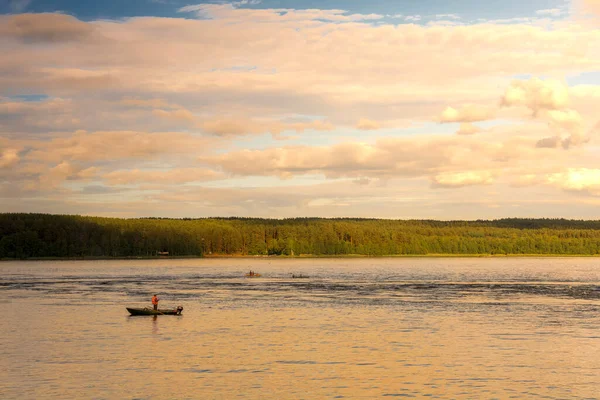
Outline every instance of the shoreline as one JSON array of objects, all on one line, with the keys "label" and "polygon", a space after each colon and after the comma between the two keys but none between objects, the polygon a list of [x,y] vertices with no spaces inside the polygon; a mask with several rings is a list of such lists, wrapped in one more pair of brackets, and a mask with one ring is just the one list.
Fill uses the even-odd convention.
[{"label": "shoreline", "polygon": [[40,257],[18,258],[1,258],[0,262],[5,261],[91,261],[114,260],[162,260],[185,259],[291,259],[295,259],[350,258],[370,258],[374,259],[381,258],[537,258],[589,258],[600,257],[600,254],[413,254],[391,255],[362,255],[356,254],[334,255],[304,255],[292,256],[270,255],[213,255],[204,256],[161,256],[109,257],[94,257],[90,256],[78,257]]}]

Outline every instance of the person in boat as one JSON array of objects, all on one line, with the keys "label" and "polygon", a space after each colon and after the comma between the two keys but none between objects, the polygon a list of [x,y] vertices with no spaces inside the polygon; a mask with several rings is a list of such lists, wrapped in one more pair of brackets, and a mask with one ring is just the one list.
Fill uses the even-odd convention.
[{"label": "person in boat", "polygon": [[158,309],[158,303],[160,299],[158,298],[157,294],[154,294],[154,296],[152,298],[153,309],[156,310]]},{"label": "person in boat", "polygon": [[249,272],[249,276],[254,276],[254,273],[251,269]]}]

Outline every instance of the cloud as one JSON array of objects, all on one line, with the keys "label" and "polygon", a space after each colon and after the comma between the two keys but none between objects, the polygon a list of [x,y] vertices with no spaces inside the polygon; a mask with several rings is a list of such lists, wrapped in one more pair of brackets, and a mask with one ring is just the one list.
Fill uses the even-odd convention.
[{"label": "cloud", "polygon": [[440,184],[448,182],[450,176],[442,173],[452,174],[449,170],[477,168],[478,164],[486,162],[491,166],[491,160],[498,158],[501,151],[497,146],[459,136],[429,138],[427,139],[400,139],[396,138],[382,139],[373,144],[349,142],[328,146],[292,146],[254,150],[235,151],[216,156],[202,156],[198,160],[235,176],[270,176],[285,179],[305,175],[320,175],[330,179],[350,178],[354,179],[369,178],[415,177],[426,178],[441,174]]},{"label": "cloud", "polygon": [[67,161],[63,161],[58,164],[48,169],[42,170],[36,182],[32,182],[27,185],[28,189],[32,190],[36,190],[40,189],[44,190],[55,189],[62,185],[65,180],[88,180],[92,178],[97,174],[98,170],[96,167],[85,168],[78,165],[75,165]]},{"label": "cloud", "polygon": [[125,98],[120,101],[120,104],[131,107],[146,108],[160,109],[171,108],[179,108],[178,106],[169,104],[168,102],[162,99],[149,99],[129,98]]},{"label": "cloud", "polygon": [[550,184],[555,185],[565,190],[572,191],[584,191],[600,193],[600,169],[578,168],[568,168],[566,171],[552,174],[549,174],[546,178],[546,182]]},{"label": "cloud", "polygon": [[148,170],[141,170],[136,168],[131,170],[119,170],[110,172],[102,176],[103,180],[110,185],[129,185],[149,182],[164,185],[182,184],[192,182],[215,180],[223,178],[222,174],[209,169],[189,168],[177,168],[164,171]]},{"label": "cloud", "polygon": [[551,110],[547,111],[547,115],[550,122],[551,126],[559,130],[563,130],[570,134],[569,138],[565,142],[565,147],[567,148],[571,145],[579,144],[586,141],[583,134],[583,120],[581,116],[577,111],[569,109],[563,110]]},{"label": "cloud", "polygon": [[[559,134],[552,137],[541,139],[535,145],[539,148],[554,148],[560,139],[563,148],[567,149],[587,142],[589,138],[584,135],[584,122],[580,113],[568,107],[570,103],[569,89],[563,82],[551,80],[541,80],[536,77],[528,81],[513,81],[501,101],[502,106],[526,106],[532,111],[534,118],[544,119],[548,121],[549,127]],[[563,138],[559,135],[566,132],[568,136]]]},{"label": "cloud", "polygon": [[322,174],[332,177],[361,177],[369,169],[373,174],[377,168],[384,169],[386,164],[383,158],[389,159],[391,155],[383,153],[377,148],[364,144],[355,144],[349,143],[335,146],[330,148],[320,147],[297,146],[259,150],[245,150],[214,157],[204,157],[199,160],[210,164],[217,165],[225,171],[235,175],[252,176],[277,176],[285,179],[296,175],[311,174]]},{"label": "cloud", "polygon": [[[377,216],[393,215],[393,208],[397,216],[400,209],[409,209],[413,201],[424,201],[423,197],[414,194],[414,185],[369,185],[366,192],[357,191],[357,186],[349,181],[340,181],[307,185],[299,184],[292,186],[293,191],[288,187],[248,187],[242,188],[186,187],[168,192],[149,196],[154,201],[180,208],[190,203],[196,210],[213,215],[247,215],[256,216],[283,215],[292,216],[296,215],[339,216],[357,215],[362,216],[373,215],[373,205],[384,205],[385,210],[377,210]],[[348,207],[342,211],[340,204]]]},{"label": "cloud", "polygon": [[14,12],[20,13],[21,12],[27,8],[31,2],[31,0],[8,0],[8,2],[10,9]]},{"label": "cloud", "polygon": [[69,129],[76,129],[81,122],[74,114],[74,105],[69,99],[53,98],[47,99],[40,101],[13,101],[0,98],[0,133],[5,132],[48,132]]},{"label": "cloud", "polygon": [[238,6],[246,3],[234,2],[235,3],[213,4],[206,4],[190,5],[182,7],[177,10],[182,13],[195,13],[199,18],[208,19],[229,19],[248,20],[264,22],[284,22],[314,20],[319,20],[345,22],[371,20],[378,20],[385,16],[378,14],[349,14],[344,10],[331,9],[327,10],[321,9],[258,9],[238,8]]},{"label": "cloud", "polygon": [[7,16],[0,16],[0,35],[9,38],[18,39],[27,42],[56,43],[82,40],[90,36],[94,30],[93,25],[81,21],[69,15],[49,13],[50,14],[23,14]]},{"label": "cloud", "polygon": [[439,174],[434,177],[433,181],[436,186],[449,188],[454,187],[459,187],[486,184],[491,184],[494,179],[492,174],[488,171],[467,171],[463,172],[448,172]]},{"label": "cloud", "polygon": [[165,154],[180,155],[187,153],[201,153],[209,141],[186,133],[174,132],[160,132],[152,133],[129,131],[117,131],[91,132],[79,131],[69,135],[63,135],[46,142],[39,142],[28,154],[28,158],[40,161],[52,162],[69,161],[86,162],[109,161],[115,162],[124,159],[153,159]]},{"label": "cloud", "polygon": [[[284,179],[306,176],[320,176],[332,180],[349,178],[354,180],[367,179],[387,179],[402,178],[431,179],[438,187],[453,187],[490,184],[500,178],[510,179],[512,175],[523,175],[522,171],[546,173],[575,161],[583,162],[581,151],[550,153],[550,143],[542,143],[539,138],[541,134],[547,133],[547,126],[538,122],[532,122],[528,124],[502,125],[487,129],[485,137],[477,135],[464,135],[446,136],[424,135],[419,137],[378,139],[373,143],[348,142],[327,146],[295,146],[275,147],[257,150],[232,151],[219,155],[200,156],[199,161],[233,176],[256,177],[276,177]],[[564,140],[560,137],[551,143],[553,148],[564,144]]]},{"label": "cloud", "polygon": [[179,122],[184,122],[193,123],[197,118],[188,110],[184,109],[168,110],[156,109],[151,112],[155,115],[159,117]]},{"label": "cloud", "polygon": [[256,5],[261,3],[261,0],[239,0],[237,1],[232,1],[234,2],[230,3],[238,7],[244,5]]},{"label": "cloud", "polygon": [[581,115],[577,111],[570,109],[566,109],[562,110],[548,110],[547,114],[551,122],[567,130],[579,129],[583,121]]},{"label": "cloud", "polygon": [[536,142],[536,147],[539,148],[557,148],[561,144],[562,140],[560,136],[553,136],[551,137],[543,138]]},{"label": "cloud", "polygon": [[435,17],[439,19],[461,19],[461,17],[459,15],[455,14],[436,14]]},{"label": "cloud", "polygon": [[88,133],[84,131],[79,131],[72,134],[59,133],[49,140],[42,141],[15,139],[0,141],[0,146],[5,149],[0,162],[4,168],[2,174],[5,182],[11,182],[15,187],[30,191],[47,191],[65,190],[64,183],[70,180],[106,179],[107,184],[123,184],[127,181],[132,183],[136,181],[143,182],[160,181],[164,184],[190,181],[216,179],[220,174],[196,168],[180,167],[177,165],[194,164],[193,158],[210,149],[210,140],[184,133],[170,132],[149,133],[120,131],[98,132]]},{"label": "cloud", "polygon": [[587,142],[590,139],[584,135],[583,120],[581,116],[577,111],[569,109],[563,110],[550,110],[546,112],[550,124],[555,130],[568,132],[569,136],[563,140],[562,144],[565,149],[567,149],[575,145],[579,145]]},{"label": "cloud", "polygon": [[274,135],[278,135],[286,131],[302,132],[309,129],[320,131],[329,131],[334,129],[333,125],[326,121],[318,120],[307,122],[302,122],[292,123],[269,120],[260,120],[248,118],[219,118],[215,119],[211,119],[200,122],[198,125],[204,131],[211,134],[219,136],[233,136],[249,134],[255,134],[268,132]]},{"label": "cloud", "polygon": [[361,118],[357,123],[356,128],[362,130],[376,130],[381,128],[381,124],[376,121],[368,120],[370,119]]},{"label": "cloud", "polygon": [[6,148],[4,149],[0,149],[0,169],[5,168],[9,168],[17,164],[20,158],[18,154],[18,149]]},{"label": "cloud", "polygon": [[457,132],[455,133],[458,135],[471,135],[482,131],[482,129],[470,123],[466,122],[467,123],[461,123],[459,128]]},{"label": "cloud", "polygon": [[564,14],[565,14],[565,10],[558,8],[553,8],[551,9],[545,9],[537,10],[536,13],[538,15],[543,16],[558,17]]},{"label": "cloud", "polygon": [[466,105],[459,109],[456,109],[452,107],[448,107],[441,113],[440,122],[471,122],[482,121],[494,118],[495,111],[491,108],[477,105],[469,104],[471,105]]},{"label": "cloud", "polygon": [[72,103],[69,99],[53,98],[40,101],[13,101],[0,98],[0,115],[18,115],[38,111],[46,111],[55,113],[70,107]]},{"label": "cloud", "polygon": [[[90,27],[102,40],[91,40],[80,46],[66,34],[25,34],[38,40],[62,40],[59,46],[45,49],[30,43],[12,49],[10,57],[0,55],[0,85],[10,91],[42,92],[54,96],[88,98],[111,95],[133,99],[158,98],[180,105],[205,120],[231,115],[251,115],[261,119],[278,120],[289,114],[319,115],[335,124],[356,125],[356,116],[365,115],[376,121],[397,120],[432,119],[441,106],[449,104],[489,103],[511,75],[522,73],[541,74],[596,69],[600,57],[590,50],[600,43],[600,35],[594,31],[560,28],[552,30],[523,25],[501,26],[489,24],[455,27],[428,27],[409,24],[374,26],[363,22],[321,20],[319,12],[305,13],[289,12],[299,18],[279,21],[280,14],[272,10],[224,9],[224,17],[208,20],[142,17],[113,21],[74,22],[83,27],[81,35],[73,35],[82,41]],[[56,24],[56,18],[72,22],[73,18],[59,14],[30,14],[42,26]],[[244,11],[259,11],[277,15],[274,22],[244,18]],[[260,115],[234,111],[248,108],[259,111]],[[333,15],[347,15],[334,10]],[[330,58],[334,51],[336,63]]]},{"label": "cloud", "polygon": [[520,175],[516,177],[516,179],[512,182],[512,186],[515,187],[525,187],[539,185],[537,184],[543,183],[544,179],[538,175],[536,174],[523,174],[525,175]]},{"label": "cloud", "polygon": [[517,80],[512,82],[505,92],[501,102],[502,106],[525,106],[529,108],[533,111],[534,115],[541,110],[557,110],[565,108],[569,105],[569,93],[568,88],[565,83],[554,80],[542,80],[538,78],[533,78],[527,81]]},{"label": "cloud", "polygon": [[580,3],[584,12],[598,16],[600,16],[600,0],[580,0]]},{"label": "cloud", "polygon": [[[23,23],[11,16],[0,17],[0,82],[4,97],[0,101],[1,191],[6,198],[20,198],[34,209],[52,203],[55,210],[99,210],[98,200],[72,182],[91,180],[90,185],[116,186],[102,212],[138,213],[150,209],[149,199],[174,214],[183,213],[188,201],[195,201],[186,211],[226,215],[281,212],[280,216],[311,211],[337,213],[335,205],[348,204],[350,215],[366,215],[385,210],[390,216],[405,201],[408,214],[419,208],[445,215],[456,209],[467,210],[463,216],[481,210],[480,185],[493,185],[494,191],[503,191],[505,204],[524,204],[528,195],[536,205],[564,195],[557,185],[540,185],[526,195],[527,183],[516,193],[508,186],[522,175],[535,175],[539,180],[570,167],[594,168],[600,138],[589,129],[597,123],[600,92],[594,84],[569,87],[565,81],[546,79],[514,80],[515,76],[559,77],[586,76],[600,66],[600,33],[596,27],[564,20],[536,25],[523,21],[502,25],[488,22],[459,26],[425,26],[395,19],[392,25],[368,15],[353,15],[341,10],[257,10],[238,5],[212,4],[188,10],[207,14],[181,14],[184,18],[141,17],[84,22],[61,14],[27,14],[30,22]],[[433,121],[460,124],[455,135]],[[47,95],[47,99],[25,102],[20,95]],[[477,121],[494,120],[481,136]],[[197,182],[210,181],[210,186],[232,186],[228,188],[200,188]],[[239,186],[266,186],[246,191]],[[178,208],[169,203],[168,198],[180,201]],[[487,204],[500,204],[492,195]],[[45,178],[53,184],[39,188]],[[366,135],[355,129],[374,129]]]}]

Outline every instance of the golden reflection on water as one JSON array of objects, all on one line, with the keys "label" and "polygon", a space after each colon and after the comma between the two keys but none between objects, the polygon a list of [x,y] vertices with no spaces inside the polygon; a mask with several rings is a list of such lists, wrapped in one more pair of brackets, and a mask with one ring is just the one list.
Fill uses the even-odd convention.
[{"label": "golden reflection on water", "polygon": [[[545,398],[556,399],[597,398],[600,385],[600,275],[596,259],[426,260],[399,259],[355,260],[201,260],[22,263],[0,263],[0,302],[5,305],[0,332],[0,399],[261,399],[305,399],[394,397],[472,399]],[[183,316],[129,316],[124,306],[147,306],[154,289],[164,294],[165,306],[183,305]],[[248,266],[264,274],[265,279],[247,280],[242,277]],[[289,272],[301,271],[311,276],[311,280],[288,282]]]},{"label": "golden reflection on water", "polygon": [[538,396],[553,398],[594,398],[600,386],[600,352],[597,320],[590,324],[529,313],[499,312],[492,314],[484,310],[437,310],[391,307],[288,308],[272,309],[224,309],[203,307],[201,303],[187,304],[182,316],[129,317],[123,308],[90,306],[87,310],[50,303],[31,313],[33,301],[13,301],[9,318],[17,323],[16,329],[8,330],[3,326],[2,398],[193,398],[228,399],[238,397],[253,399],[276,398],[369,398],[385,396],[448,398],[524,398]]}]

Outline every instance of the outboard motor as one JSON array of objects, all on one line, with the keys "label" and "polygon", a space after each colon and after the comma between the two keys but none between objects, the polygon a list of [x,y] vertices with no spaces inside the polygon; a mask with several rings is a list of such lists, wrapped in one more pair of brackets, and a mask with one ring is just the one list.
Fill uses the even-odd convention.
[{"label": "outboard motor", "polygon": [[182,306],[178,306],[176,310],[177,310],[177,315],[181,315],[181,313],[183,309],[183,307]]}]

